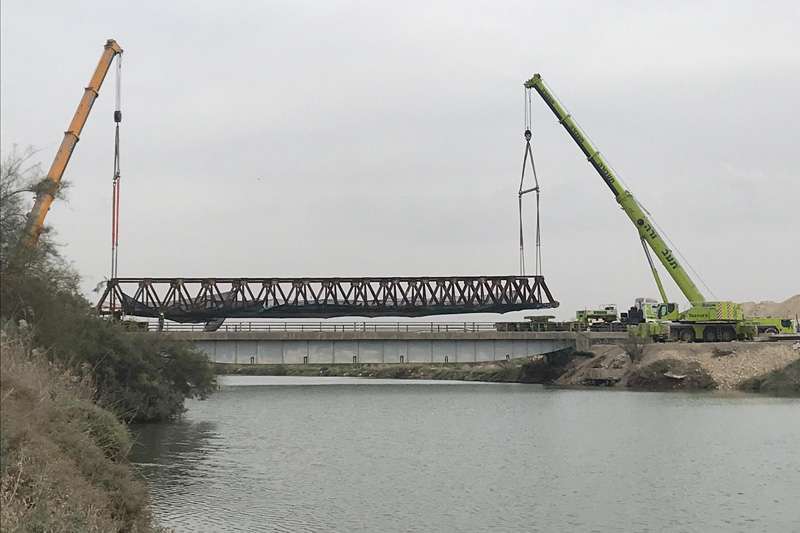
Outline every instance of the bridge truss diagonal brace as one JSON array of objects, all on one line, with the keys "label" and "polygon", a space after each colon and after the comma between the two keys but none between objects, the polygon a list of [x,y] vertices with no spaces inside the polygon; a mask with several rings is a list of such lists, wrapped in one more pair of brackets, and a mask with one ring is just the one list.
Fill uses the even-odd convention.
[{"label": "bridge truss diagonal brace", "polygon": [[559,303],[553,297],[542,276],[456,276],[452,277],[369,277],[347,278],[116,278],[109,280],[96,309],[102,313],[161,318],[178,322],[201,322],[223,318],[329,318],[343,316],[360,316],[364,317],[397,316],[415,317],[433,315],[465,313],[497,313],[558,307]]}]

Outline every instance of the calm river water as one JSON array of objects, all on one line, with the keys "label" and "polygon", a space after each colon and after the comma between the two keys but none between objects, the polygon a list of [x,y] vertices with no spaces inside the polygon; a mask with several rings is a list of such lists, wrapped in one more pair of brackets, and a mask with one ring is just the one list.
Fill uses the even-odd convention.
[{"label": "calm river water", "polygon": [[154,513],[161,524],[179,531],[372,531],[376,532],[561,531],[800,531],[800,400],[747,396],[550,389],[532,385],[277,377],[221,377],[222,390],[206,401],[190,401],[185,419],[177,423],[139,426],[134,460],[152,488]]}]

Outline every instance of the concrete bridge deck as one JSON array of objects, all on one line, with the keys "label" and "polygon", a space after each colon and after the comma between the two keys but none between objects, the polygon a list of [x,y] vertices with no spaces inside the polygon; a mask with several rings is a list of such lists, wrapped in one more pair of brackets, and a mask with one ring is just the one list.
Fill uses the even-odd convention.
[{"label": "concrete bridge deck", "polygon": [[170,338],[188,341],[207,354],[212,361],[222,363],[254,364],[355,363],[419,363],[440,362],[444,363],[492,361],[543,354],[567,348],[587,350],[595,343],[615,343],[628,336],[624,332],[502,332],[485,330],[473,331],[402,331],[381,329],[369,331],[322,331],[318,330],[294,331],[263,330],[259,331],[164,331],[157,334]]}]

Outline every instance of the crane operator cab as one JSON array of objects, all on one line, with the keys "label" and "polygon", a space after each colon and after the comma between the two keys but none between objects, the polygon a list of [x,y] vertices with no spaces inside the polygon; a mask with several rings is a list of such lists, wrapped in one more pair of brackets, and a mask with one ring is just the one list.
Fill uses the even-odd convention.
[{"label": "crane operator cab", "polygon": [[660,320],[677,320],[679,311],[677,303],[662,303],[657,306],[656,316]]}]

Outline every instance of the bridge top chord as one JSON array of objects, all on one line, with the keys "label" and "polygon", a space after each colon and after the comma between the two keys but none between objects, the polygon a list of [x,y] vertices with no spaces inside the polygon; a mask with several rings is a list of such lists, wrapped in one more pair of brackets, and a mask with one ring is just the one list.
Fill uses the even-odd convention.
[{"label": "bridge top chord", "polygon": [[204,322],[226,318],[327,318],[343,316],[401,316],[414,317],[446,314],[486,312],[493,313],[558,307],[559,303],[553,298],[542,276],[426,276],[422,277],[373,277],[237,278],[233,277],[177,278],[116,278],[109,280],[97,307],[99,312],[158,318],[179,322]]}]

